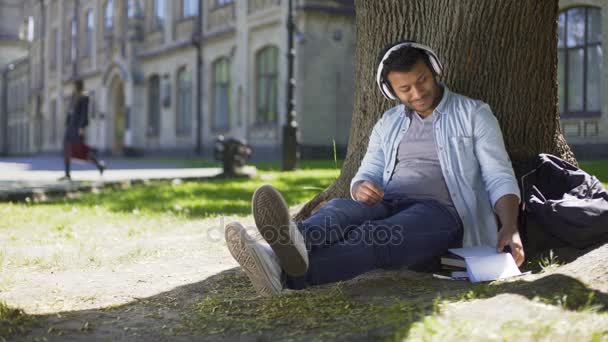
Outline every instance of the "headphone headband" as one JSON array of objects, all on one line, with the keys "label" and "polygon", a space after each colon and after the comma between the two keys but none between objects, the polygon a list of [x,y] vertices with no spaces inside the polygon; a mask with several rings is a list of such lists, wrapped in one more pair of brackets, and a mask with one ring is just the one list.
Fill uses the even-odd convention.
[{"label": "headphone headband", "polygon": [[405,47],[410,47],[421,50],[428,56],[432,68],[435,74],[441,75],[443,68],[436,53],[429,47],[425,45],[412,41],[408,41],[400,43],[393,46],[385,53],[378,66],[376,78],[378,86],[384,97],[390,100],[397,100],[397,98],[392,92],[387,80],[383,79],[382,75],[384,67],[384,63],[391,53]]}]

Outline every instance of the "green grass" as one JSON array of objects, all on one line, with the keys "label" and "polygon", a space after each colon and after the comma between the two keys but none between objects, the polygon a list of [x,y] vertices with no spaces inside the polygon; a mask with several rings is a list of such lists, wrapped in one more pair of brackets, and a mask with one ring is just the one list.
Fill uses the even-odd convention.
[{"label": "green grass", "polygon": [[[200,238],[210,221],[220,216],[250,216],[250,202],[254,189],[268,182],[281,190],[290,206],[307,201],[337,178],[340,173],[333,160],[303,162],[299,171],[279,172],[281,166],[279,162],[258,163],[258,176],[253,179],[217,179],[177,184],[162,182],[138,185],[125,189],[106,189],[97,194],[84,194],[77,198],[40,203],[0,204],[0,273],[8,269],[11,276],[0,280],[0,290],[17,286],[15,274],[33,269],[42,271],[81,267],[86,269],[124,264],[143,259],[159,260],[167,245],[145,244],[149,238],[187,234]],[[343,290],[340,285],[322,289],[315,288],[270,299],[257,298],[246,278],[242,275],[237,278],[233,277],[190,307],[183,315],[184,330],[215,334],[283,330],[285,338],[314,331],[329,339],[347,334],[387,329],[397,340],[407,335],[412,324],[422,321],[423,336],[446,333],[456,324],[466,328],[466,323],[442,324],[438,301],[455,302],[489,298],[502,293],[515,293],[566,311],[606,315],[608,302],[604,294],[591,290],[580,284],[554,278],[533,288],[521,283],[503,285],[499,283],[465,286],[460,283],[449,283],[450,288],[438,287],[437,283],[392,281],[387,285],[375,280],[369,289],[378,292],[371,301]],[[29,316],[0,302],[0,336],[28,328]],[[582,167],[604,181],[608,181],[608,162],[581,162]],[[557,258],[550,255],[538,261],[539,267],[547,268],[559,267]],[[538,326],[534,333],[540,336],[551,335],[551,326]],[[193,161],[190,166],[210,166],[209,161]],[[593,331],[590,335],[606,338],[602,331]]]},{"label": "green grass", "polygon": [[364,302],[341,290],[339,284],[327,290],[321,291],[298,291],[283,295],[266,298],[254,297],[243,298],[224,296],[210,296],[194,305],[192,312],[185,315],[184,328],[206,334],[218,334],[226,332],[253,333],[272,331],[279,332],[279,338],[284,338],[305,335],[309,333],[320,334],[326,338],[347,336],[382,328],[396,329],[416,319],[423,310],[425,303],[405,301],[395,297],[388,305]]},{"label": "green grass", "polygon": [[[0,203],[0,270],[26,267],[41,270],[57,270],[73,268],[108,266],[156,257],[165,246],[149,242],[148,235],[157,238],[166,235],[177,234],[199,236],[209,229],[224,226],[223,217],[244,217],[250,215],[252,194],[256,188],[265,183],[272,183],[284,193],[287,203],[291,206],[307,201],[337,178],[339,174],[332,161],[308,161],[303,163],[302,169],[293,172],[259,171],[258,176],[252,179],[214,179],[176,184],[169,182],[155,182],[133,186],[125,189],[107,188],[97,194],[87,193],[73,199],[58,199],[42,203]],[[271,169],[281,166],[277,163],[266,163],[263,168]],[[100,239],[100,235],[120,241],[121,247],[107,239]],[[0,287],[8,287],[13,283],[8,280],[1,280]]]},{"label": "green grass", "polygon": [[35,324],[35,320],[30,316],[26,314],[22,310],[10,307],[0,300],[0,341],[8,341],[12,335],[26,332],[29,328]]},{"label": "green grass", "polygon": [[579,167],[588,173],[595,176],[606,185],[608,182],[608,160],[589,160],[587,161],[583,160],[579,162]]},{"label": "green grass", "polygon": [[252,179],[213,179],[195,182],[184,182],[180,184],[173,184],[169,182],[155,182],[133,186],[127,189],[106,189],[97,194],[87,194],[75,199],[64,199],[47,203],[46,206],[77,206],[81,208],[100,207],[113,212],[132,213],[147,215],[155,215],[167,213],[189,218],[204,218],[225,215],[245,216],[250,214],[250,203],[252,195],[256,188],[265,183],[271,183],[281,191],[290,206],[307,201],[320,191],[330,185],[339,176],[339,170],[334,168],[331,161],[304,161],[300,170],[289,172],[283,172],[275,171],[281,167],[278,163],[264,163],[260,165],[258,176]]}]

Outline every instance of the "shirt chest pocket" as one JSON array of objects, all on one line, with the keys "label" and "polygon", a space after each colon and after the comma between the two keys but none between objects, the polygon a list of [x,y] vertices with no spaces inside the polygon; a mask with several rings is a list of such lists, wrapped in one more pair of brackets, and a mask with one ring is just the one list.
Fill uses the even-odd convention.
[{"label": "shirt chest pocket", "polygon": [[475,154],[474,147],[474,142],[473,137],[467,136],[452,136],[450,140],[454,154],[458,168],[462,175],[466,178],[474,178],[477,173],[479,168],[477,159]]}]

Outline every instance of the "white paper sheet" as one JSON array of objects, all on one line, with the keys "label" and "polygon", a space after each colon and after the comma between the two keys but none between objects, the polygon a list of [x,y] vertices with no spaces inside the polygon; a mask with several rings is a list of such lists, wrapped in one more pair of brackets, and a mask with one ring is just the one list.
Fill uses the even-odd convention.
[{"label": "white paper sheet", "polygon": [[496,253],[495,250],[493,255],[470,257],[465,258],[469,280],[474,283],[478,282],[489,281],[515,276],[522,275],[510,253]]},{"label": "white paper sheet", "polygon": [[449,249],[450,252],[464,258],[470,257],[474,257],[489,256],[498,254],[495,248],[487,246],[476,246],[478,247],[459,248],[453,249]]}]

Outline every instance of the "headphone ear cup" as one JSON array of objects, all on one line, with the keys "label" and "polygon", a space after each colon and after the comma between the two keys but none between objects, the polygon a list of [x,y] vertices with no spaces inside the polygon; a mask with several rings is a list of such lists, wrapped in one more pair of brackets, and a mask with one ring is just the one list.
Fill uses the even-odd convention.
[{"label": "headphone ear cup", "polygon": [[382,86],[383,92],[386,97],[391,100],[396,100],[397,98],[393,92],[391,87],[387,83],[386,81],[383,81]]},{"label": "headphone ear cup", "polygon": [[436,75],[440,75],[442,74],[442,70],[441,67],[436,59],[432,54],[428,53],[427,53],[429,60],[433,68],[433,70]]}]

